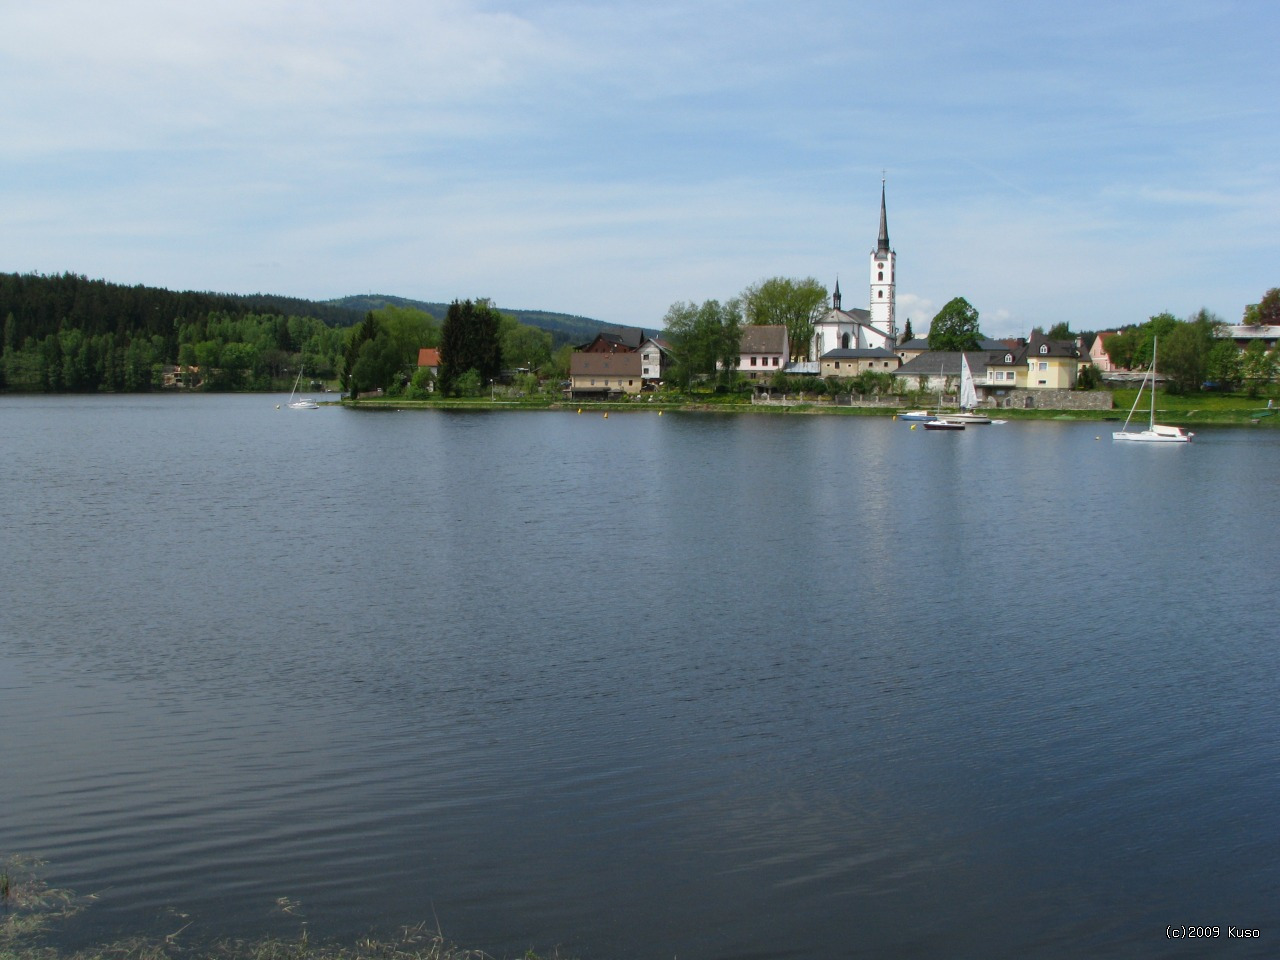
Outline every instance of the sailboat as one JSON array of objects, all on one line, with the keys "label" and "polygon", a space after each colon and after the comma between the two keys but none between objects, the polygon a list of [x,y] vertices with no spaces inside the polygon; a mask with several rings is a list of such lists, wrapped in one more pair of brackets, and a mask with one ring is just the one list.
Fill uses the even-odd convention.
[{"label": "sailboat", "polygon": [[308,398],[296,398],[297,393],[303,373],[301,366],[287,407],[290,409],[299,410],[307,410],[318,409],[318,404],[315,400]]},{"label": "sailboat", "polygon": [[[1156,350],[1157,342],[1153,338],[1153,353],[1151,366],[1144,377],[1132,407],[1122,430],[1113,432],[1113,440],[1122,441],[1155,442],[1189,442],[1194,434],[1175,426],[1157,425],[1154,420],[1156,383]],[[1141,399],[1143,389],[1150,380],[1149,426],[1144,430],[1129,431],[1129,423]]]},{"label": "sailboat", "polygon": [[993,421],[989,416],[975,411],[978,401],[974,379],[967,361],[967,357],[962,352],[961,373],[961,380],[959,400],[960,412],[956,414],[948,415],[946,419],[953,422],[961,422],[967,424],[989,424]]},{"label": "sailboat", "polygon": [[943,416],[942,411],[943,394],[945,387],[945,376],[941,376],[945,370],[945,362],[940,368],[940,376],[943,385],[939,388],[938,403],[938,412],[933,418],[926,421],[923,425],[926,430],[933,430],[952,431],[965,429],[964,423],[949,416]]}]

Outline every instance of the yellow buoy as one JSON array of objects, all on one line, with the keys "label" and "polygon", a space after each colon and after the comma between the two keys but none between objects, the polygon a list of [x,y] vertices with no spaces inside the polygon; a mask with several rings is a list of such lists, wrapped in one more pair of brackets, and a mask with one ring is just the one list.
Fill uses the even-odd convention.
[{"label": "yellow buoy", "polygon": [[910,428],[911,430],[915,430],[916,428],[916,424],[913,423]]},{"label": "yellow buoy", "polygon": [[578,414],[581,414],[582,412],[581,408],[578,408],[577,411]]},{"label": "yellow buoy", "polygon": [[607,419],[608,417],[608,411],[604,412],[603,417]]},{"label": "yellow buoy", "polygon": [[664,411],[659,410],[658,413],[659,416],[662,416],[663,412]]}]

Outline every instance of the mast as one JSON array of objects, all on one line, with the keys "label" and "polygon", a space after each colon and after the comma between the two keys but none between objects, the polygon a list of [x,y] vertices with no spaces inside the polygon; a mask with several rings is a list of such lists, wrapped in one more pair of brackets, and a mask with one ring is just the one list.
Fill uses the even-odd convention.
[{"label": "mast", "polygon": [[1153,355],[1151,369],[1151,381],[1149,426],[1149,430],[1154,431],[1154,418],[1155,396],[1157,383],[1156,374],[1156,361],[1158,338],[1153,336]]}]

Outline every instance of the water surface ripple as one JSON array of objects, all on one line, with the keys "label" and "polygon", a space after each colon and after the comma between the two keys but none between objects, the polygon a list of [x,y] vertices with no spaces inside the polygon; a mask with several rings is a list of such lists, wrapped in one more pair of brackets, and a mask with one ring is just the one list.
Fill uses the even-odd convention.
[{"label": "water surface ripple", "polygon": [[[1206,430],[1179,450],[1118,447],[1095,425],[1020,422],[936,436],[885,419],[275,410],[276,397],[0,398],[0,549],[6,561],[0,631],[1,850],[47,857],[53,881],[101,898],[63,937],[69,946],[119,934],[170,932],[188,914],[191,938],[297,932],[348,939],[426,919],[457,941],[502,956],[554,949],[591,957],[1186,957],[1210,952],[1165,938],[1171,923],[1259,927],[1264,939],[1212,945],[1237,957],[1274,955],[1280,929],[1273,497],[1280,447],[1276,431]],[[300,902],[300,916],[280,912],[278,897]]]}]

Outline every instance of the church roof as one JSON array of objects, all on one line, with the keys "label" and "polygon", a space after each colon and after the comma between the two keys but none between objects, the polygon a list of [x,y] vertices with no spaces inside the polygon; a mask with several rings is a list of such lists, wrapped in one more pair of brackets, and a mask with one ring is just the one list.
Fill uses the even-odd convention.
[{"label": "church roof", "polygon": [[890,253],[890,249],[887,225],[887,219],[885,199],[885,185],[882,178],[882,192],[879,233],[876,251],[877,255]]},{"label": "church roof", "polygon": [[853,308],[848,310],[840,309],[832,309],[820,322],[848,322],[863,325],[869,325],[870,313],[867,309]]}]

